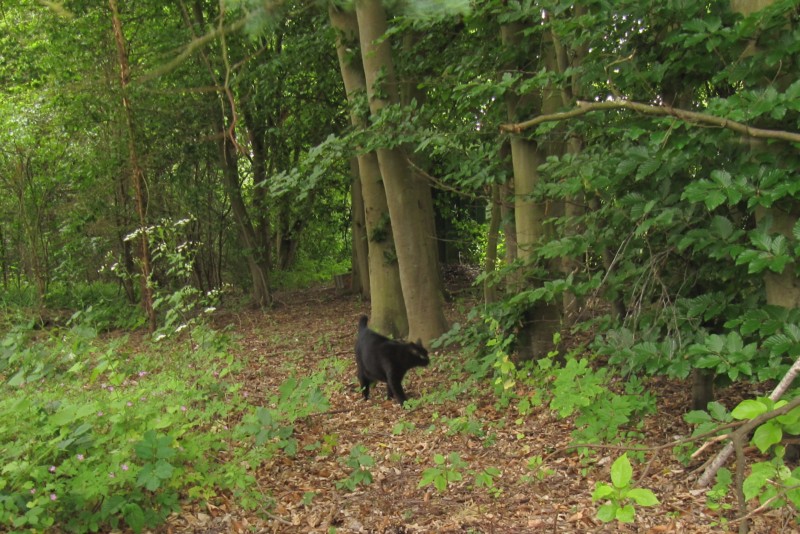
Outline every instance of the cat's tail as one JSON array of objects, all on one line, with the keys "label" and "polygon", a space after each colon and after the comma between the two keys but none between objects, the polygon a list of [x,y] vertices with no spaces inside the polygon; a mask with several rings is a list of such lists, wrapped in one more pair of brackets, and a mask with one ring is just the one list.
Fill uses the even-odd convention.
[{"label": "cat's tail", "polygon": [[361,331],[367,328],[368,321],[368,317],[366,315],[362,315],[359,320],[358,326],[359,330],[360,331]]}]

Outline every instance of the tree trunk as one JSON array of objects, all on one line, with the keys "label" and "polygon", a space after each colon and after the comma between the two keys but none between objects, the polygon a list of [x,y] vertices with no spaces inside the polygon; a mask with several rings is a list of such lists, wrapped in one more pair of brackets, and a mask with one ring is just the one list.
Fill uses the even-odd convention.
[{"label": "tree trunk", "polygon": [[[567,80],[561,87],[561,105],[567,108],[571,108],[575,106],[577,95],[581,95],[580,86],[580,66],[587,52],[584,45],[568,52],[557,34],[553,32],[551,27],[549,31],[554,51],[555,67],[562,76]],[[577,222],[586,212],[584,195],[580,194],[566,200],[564,204],[565,232],[567,236],[583,235],[585,228]],[[568,318],[576,319],[582,304],[573,292],[565,292],[563,296],[563,315]],[[565,277],[584,269],[583,263],[572,257],[563,257],[561,263],[561,270]],[[569,137],[566,143],[566,152],[572,155],[578,155],[582,150],[583,144],[581,139],[574,135]],[[574,6],[574,16],[579,17],[585,14],[586,8],[582,6]],[[573,69],[572,77],[567,77],[567,69]],[[561,148],[563,152],[563,143]]]},{"label": "tree trunk", "polygon": [[[222,185],[230,201],[239,239],[251,278],[251,305],[255,307],[267,307],[271,305],[272,299],[269,283],[269,252],[261,245],[247,210],[242,194],[238,166],[238,157],[236,152],[235,131],[226,124],[226,101],[219,95],[211,107],[210,122],[214,133],[218,140],[217,145],[222,176]],[[195,24],[200,28],[205,27],[202,5],[198,2],[193,3],[193,11],[191,15],[183,2],[181,2],[181,9],[185,24],[193,33],[196,39]],[[200,54],[207,69],[214,87],[223,87],[217,72],[204,50]]]},{"label": "tree trunk", "polygon": [[350,160],[351,180],[351,218],[352,260],[352,288],[353,292],[366,298],[370,298],[369,268],[368,261],[368,244],[363,197],[357,157],[353,156]]},{"label": "tree trunk", "polygon": [[126,233],[125,229],[129,228],[128,209],[129,196],[125,184],[126,182],[123,176],[118,176],[116,180],[115,195],[115,204],[114,217],[116,225],[117,240],[122,258],[122,262],[121,268],[123,272],[119,278],[126,294],[127,298],[130,303],[136,303],[136,298],[135,289],[132,278],[135,272],[135,266],[133,253],[131,242],[126,239]]},{"label": "tree trunk", "polygon": [[254,236],[258,249],[258,256],[261,267],[268,273],[271,263],[270,253],[271,247],[270,238],[271,234],[270,223],[270,208],[267,201],[267,185],[268,176],[266,164],[267,159],[266,136],[266,127],[264,123],[257,120],[257,116],[253,108],[256,104],[251,100],[243,104],[243,111],[244,120],[249,136],[252,154],[252,168],[254,188],[252,206],[253,220],[252,220]]},{"label": "tree trunk", "polygon": [[148,329],[151,334],[156,330],[156,317],[153,302],[152,288],[150,284],[151,273],[150,252],[146,225],[146,198],[144,190],[145,175],[139,163],[136,141],[136,130],[133,112],[128,92],[128,88],[130,80],[130,72],[125,40],[116,0],[109,0],[114,35],[117,48],[122,102],[128,133],[129,162],[131,167],[132,180],[135,193],[137,211],[139,218],[139,235],[142,276],[141,284],[142,292],[142,303],[148,319]]},{"label": "tree trunk", "polygon": [[[511,139],[511,149],[515,196],[514,206],[518,257],[526,261],[532,260],[535,247],[546,237],[545,218],[554,216],[550,203],[534,202],[530,197],[540,179],[538,168],[545,160],[545,150],[534,141],[515,134]],[[553,337],[560,327],[561,319],[561,303],[538,302],[524,314],[522,326],[519,333],[518,356],[521,361],[545,357],[553,348]],[[507,95],[506,102],[509,120],[514,121],[521,116],[558,108],[561,102],[555,91],[549,90],[543,96],[543,100],[531,95]],[[501,36],[505,46],[514,47],[520,43],[522,36],[522,27],[507,25],[501,28]],[[551,41],[549,46],[542,46],[543,59],[553,53]],[[525,280],[526,284],[539,287],[545,280]]]},{"label": "tree trunk", "polygon": [[[444,295],[444,283],[442,270],[439,268],[445,256],[444,252],[440,253],[436,218],[433,195],[428,174],[431,164],[426,154],[414,152],[414,146],[407,146],[404,154],[413,164],[410,169],[411,178],[416,182],[413,190],[417,193],[417,201],[421,207],[419,213],[428,219],[424,222],[428,229],[425,234],[431,242],[430,246],[435,255],[436,273],[439,277],[438,283]],[[403,106],[410,106],[414,100],[418,107],[423,105],[427,99],[425,91],[421,88],[418,80],[408,76],[401,82],[399,94],[400,102]],[[422,31],[410,31],[404,35],[402,45],[406,53],[410,53],[422,34]]]},{"label": "tree trunk", "polygon": [[[268,276],[270,267],[263,261],[267,254],[259,245],[254,228],[250,220],[242,194],[238,170],[238,159],[232,141],[229,136],[234,134],[225,131],[224,127],[219,132],[224,133],[223,138],[218,141],[223,180],[223,186],[229,198],[241,245],[247,262],[252,284],[250,302],[253,307],[267,307],[271,305],[271,296]],[[223,120],[219,113],[216,120]]]},{"label": "tree trunk", "polygon": [[[401,283],[386,195],[377,156],[374,152],[358,155],[358,165],[364,212],[364,220],[368,249],[368,264],[371,306],[371,327],[387,335],[402,337],[408,333],[408,321]],[[354,13],[346,13],[331,6],[329,13],[332,25],[337,31],[337,53],[346,93],[351,105],[351,122],[355,128],[366,128],[366,120],[353,107],[355,94],[367,91],[363,67],[349,51],[358,46],[358,24]]]},{"label": "tree trunk", "polygon": [[[788,264],[780,274],[767,270],[764,276],[764,280],[768,304],[780,306],[790,309],[800,307],[800,281],[795,273],[796,268],[795,264]],[[790,200],[788,205],[782,206],[775,205],[769,208],[757,207],[755,211],[756,220],[759,225],[771,218],[771,230],[791,239],[793,228],[797,222],[800,215],[800,204]],[[772,4],[775,0],[731,0],[731,9],[746,16],[758,11]],[[748,143],[753,151],[766,150],[770,149],[745,138],[744,143]],[[793,78],[783,75],[772,81],[779,85],[788,84]]]},{"label": "tree trunk", "polygon": [[[486,274],[494,272],[496,268],[497,254],[501,216],[500,186],[494,183],[491,187],[491,197],[489,201],[490,221],[488,231],[484,270]],[[483,284],[485,307],[497,301],[497,289],[487,277]]]},{"label": "tree trunk", "polygon": [[[409,321],[410,339],[420,339],[426,344],[447,331],[447,322],[444,316],[441,280],[438,271],[436,248],[432,246],[429,224],[430,215],[424,211],[429,206],[420,199],[418,184],[412,176],[405,156],[400,149],[378,148],[378,160],[385,187],[399,264],[401,285]],[[365,0],[355,3],[360,37],[362,60],[365,72],[370,109],[373,115],[378,115],[388,105],[399,101],[398,91],[389,41],[385,35],[387,27],[386,14],[380,0]]]},{"label": "tree trunk", "polygon": [[32,175],[30,157],[21,150],[18,150],[16,165],[12,176],[14,193],[16,197],[18,208],[17,216],[20,227],[20,237],[19,246],[22,269],[28,281],[34,284],[37,294],[37,304],[43,304],[46,295],[49,276],[47,272],[42,223],[43,219],[40,212],[40,201]]}]

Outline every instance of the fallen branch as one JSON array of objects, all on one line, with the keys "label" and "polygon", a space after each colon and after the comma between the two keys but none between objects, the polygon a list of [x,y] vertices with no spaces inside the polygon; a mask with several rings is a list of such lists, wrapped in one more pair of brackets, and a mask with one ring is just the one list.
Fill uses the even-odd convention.
[{"label": "fallen branch", "polygon": [[[698,480],[696,487],[707,487],[715,476],[718,470],[723,466],[734,450],[734,443],[729,443],[726,447],[721,450]],[[773,401],[777,401],[791,384],[800,371],[800,358],[798,358],[780,382],[775,388],[769,397]],[[764,421],[776,416],[778,411],[790,406],[798,405],[797,398],[795,400],[778,410],[773,410],[753,419],[744,426],[733,433],[742,432],[746,433],[751,429],[756,427]]]},{"label": "fallen branch", "polygon": [[800,143],[800,133],[778,130],[756,128],[728,119],[704,113],[685,110],[667,106],[659,106],[624,100],[615,99],[610,101],[596,102],[577,101],[577,107],[569,111],[539,116],[526,121],[514,124],[504,124],[500,126],[501,131],[517,133],[542,123],[566,120],[592,112],[616,109],[626,109],[649,115],[666,116],[671,116],[689,123],[705,124],[725,128],[750,137],[781,140]]}]

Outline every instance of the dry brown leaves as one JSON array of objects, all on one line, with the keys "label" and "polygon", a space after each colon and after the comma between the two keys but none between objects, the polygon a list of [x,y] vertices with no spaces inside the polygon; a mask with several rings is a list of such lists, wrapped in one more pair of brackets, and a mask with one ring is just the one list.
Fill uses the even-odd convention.
[{"label": "dry brown leaves", "polygon": [[[222,533],[227,532],[323,533],[334,527],[336,532],[414,533],[451,532],[508,533],[547,532],[570,533],[595,532],[690,533],[735,531],[739,526],[719,527],[721,516],[705,507],[705,494],[692,489],[690,474],[668,451],[657,452],[641,485],[654,491],[662,503],[655,508],[638,507],[635,526],[605,525],[595,519],[596,506],[590,498],[596,481],[609,481],[609,465],[622,451],[600,451],[600,462],[585,466],[574,452],[560,450],[570,442],[571,423],[558,420],[544,408],[518,422],[515,410],[496,410],[492,396],[478,393],[458,401],[406,410],[385,399],[383,386],[365,403],[356,388],[353,348],[358,317],[369,309],[355,297],[338,295],[330,288],[278,295],[279,306],[272,311],[222,315],[221,320],[241,336],[240,347],[252,363],[242,379],[253,405],[260,405],[290,373],[316,372],[324,359],[341,359],[348,363],[340,379],[343,387],[333,388],[330,411],[297,422],[298,453],[293,459],[280,454],[264,464],[256,474],[265,502],[261,512],[246,512],[225,497],[204,507],[187,508],[169,520],[164,532]],[[646,445],[661,445],[691,431],[680,419],[688,402],[688,390],[683,385],[660,379],[651,384],[659,400],[659,414],[646,422]],[[474,472],[496,466],[503,474],[495,480],[496,494],[474,486],[474,478],[467,474],[440,494],[432,486],[417,488],[424,470],[433,466],[433,454],[447,455],[455,450]],[[356,444],[364,445],[377,464],[370,469],[375,481],[350,492],[336,485],[352,471],[342,461]],[[449,385],[450,378],[434,365],[408,374],[404,385],[412,398]],[[468,403],[478,407],[474,414],[491,440],[465,432],[452,432],[442,421],[464,415]],[[791,532],[777,514],[758,517],[750,532]],[[527,465],[528,457],[544,456],[549,475],[538,479]],[[431,358],[458,358],[462,355],[451,351]],[[392,433],[398,421],[406,423],[401,433]]]}]

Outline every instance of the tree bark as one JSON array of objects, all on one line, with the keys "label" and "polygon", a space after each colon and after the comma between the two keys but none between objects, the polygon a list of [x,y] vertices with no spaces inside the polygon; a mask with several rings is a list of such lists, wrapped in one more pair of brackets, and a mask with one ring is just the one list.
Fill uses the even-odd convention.
[{"label": "tree bark", "polygon": [[[794,273],[795,265],[787,265],[782,273],[767,272],[764,277],[765,286],[768,304],[782,306],[790,309],[800,307],[800,283]],[[769,208],[757,207],[755,211],[756,219],[760,223],[767,217],[772,217],[772,229],[790,238],[792,230],[797,221],[800,210],[794,202],[788,210],[782,209],[776,206]],[[699,487],[707,487],[719,469],[723,466],[732,453],[734,448],[733,443],[728,443],[717,455],[707,468],[696,484]],[[731,9],[741,13],[746,16],[772,4],[774,0],[731,0]],[[800,359],[798,359],[770,395],[769,398],[774,401],[778,400],[793,382],[800,371]],[[741,133],[750,134],[746,130]]]},{"label": "tree bark", "polygon": [[[431,242],[430,245],[435,255],[434,260],[437,267],[436,272],[439,277],[439,284],[443,291],[444,286],[443,273],[439,267],[444,259],[446,263],[444,248],[440,253],[440,243],[437,235],[437,225],[433,194],[428,174],[431,164],[428,157],[422,153],[415,153],[412,146],[407,146],[404,152],[411,163],[410,168],[410,174],[415,183],[414,190],[417,194],[417,201],[422,208],[418,212],[428,219],[424,222],[427,228],[426,234]],[[418,107],[423,105],[427,98],[426,92],[421,88],[418,79],[408,76],[401,83],[399,93],[400,103],[404,106],[410,106],[414,101]],[[406,53],[410,53],[421,36],[422,31],[411,31],[404,34],[402,46]]]},{"label": "tree bark", "polygon": [[[792,263],[787,265],[781,273],[777,273],[767,270],[764,275],[765,290],[768,304],[791,309],[800,307],[800,281],[796,274],[796,265]],[[758,206],[755,210],[757,225],[770,223],[770,230],[792,240],[792,231],[797,223],[800,216],[800,204],[792,199],[786,199],[785,203],[776,204],[768,208]],[[772,5],[775,0],[751,0],[746,2],[742,0],[731,0],[731,7],[733,11],[737,11],[746,16]],[[751,151],[755,154],[760,151],[768,151],[771,147],[758,144],[752,138],[744,140],[750,145]],[[795,79],[785,74],[780,74],[772,82],[783,87]],[[796,140],[800,142],[800,134],[795,134]],[[756,44],[751,43],[755,50]]]},{"label": "tree bark", "polygon": [[[426,344],[446,331],[447,325],[443,310],[442,284],[438,271],[436,248],[432,246],[426,202],[421,201],[417,182],[412,177],[405,154],[399,149],[382,148],[377,150],[378,160],[386,191],[399,265],[401,284],[409,322],[410,338],[420,339]],[[387,25],[386,14],[380,0],[365,0],[355,3],[360,37],[362,60],[365,72],[370,109],[373,115],[379,115],[388,104],[400,102],[389,40],[385,36]]]},{"label": "tree bark", "polygon": [[144,190],[145,175],[139,161],[136,140],[136,127],[128,89],[130,81],[130,71],[126,44],[118,9],[117,0],[109,0],[113,29],[117,50],[118,62],[120,70],[120,83],[122,103],[128,132],[128,140],[129,160],[139,222],[140,257],[142,273],[141,283],[142,299],[142,305],[148,318],[148,329],[151,334],[156,330],[156,318],[153,302],[152,288],[150,284],[151,274],[151,265],[149,243],[147,232],[146,213],[146,205],[147,201]]},{"label": "tree bark", "polygon": [[[517,252],[519,258],[528,261],[533,259],[535,247],[546,237],[545,219],[554,216],[550,203],[532,201],[531,196],[540,178],[538,168],[545,160],[546,155],[544,147],[532,140],[516,135],[510,141],[514,182],[514,207],[516,228]],[[523,323],[518,336],[517,356],[522,361],[544,357],[553,349],[553,336],[560,327],[561,319],[561,303],[538,302],[524,314]],[[532,111],[556,108],[560,107],[560,97],[551,89],[540,95],[521,95],[507,94],[506,103],[509,120]],[[522,28],[517,25],[506,25],[501,28],[501,37],[504,44],[510,47],[518,46],[522,37]],[[554,54],[551,41],[549,46],[542,46],[543,61],[548,64],[548,54]],[[545,280],[523,280],[521,284],[539,287]],[[555,271],[559,266],[549,266]]]},{"label": "tree bark", "polygon": [[351,218],[352,260],[352,291],[369,300],[371,291],[369,279],[368,248],[368,242],[363,197],[357,157],[353,155],[350,159],[351,185]]},{"label": "tree bark", "polygon": [[[251,278],[250,301],[253,307],[269,307],[273,301],[269,285],[269,252],[260,243],[242,195],[238,166],[238,156],[236,150],[235,129],[226,124],[226,101],[218,94],[216,101],[211,107],[210,123],[216,138],[222,177],[222,185],[230,201],[239,239]],[[192,16],[182,1],[181,8],[185,23],[194,34],[195,25],[201,28],[205,27],[202,6],[198,1],[193,6]],[[201,49],[200,53],[215,87],[223,86],[215,69],[205,51]],[[219,33],[224,36],[224,28]],[[226,46],[223,39],[222,46]]]},{"label": "tree bark", "polygon": [[[567,80],[561,87],[560,93],[562,106],[567,107],[573,106],[577,95],[581,94],[580,85],[580,67],[586,52],[586,46],[577,47],[568,52],[560,38],[552,28],[549,31],[554,51],[555,67],[562,76]],[[585,230],[584,226],[578,222],[585,213],[586,202],[583,194],[579,194],[564,201],[565,233],[568,236],[582,235]],[[563,296],[563,316],[572,319],[578,316],[582,303],[573,292],[565,292]],[[573,257],[563,257],[561,263],[560,268],[565,277],[584,269],[582,262]],[[573,134],[566,141],[566,153],[573,155],[579,154],[583,148],[582,140]],[[573,9],[573,16],[580,17],[586,13],[586,7],[576,5]],[[573,73],[572,77],[567,77],[567,72],[572,67]]]},{"label": "tree bark", "polygon": [[[489,209],[490,213],[485,260],[484,271],[486,274],[494,272],[496,269],[498,244],[501,221],[501,211],[500,186],[494,183],[491,187],[491,197],[489,201]],[[497,301],[497,289],[488,278],[483,282],[484,300],[485,307]]]},{"label": "tree bark", "polygon": [[258,256],[260,265],[268,274],[271,263],[270,252],[271,248],[270,209],[267,199],[267,187],[268,173],[266,163],[268,157],[266,143],[266,125],[258,120],[254,102],[249,99],[243,106],[244,121],[248,132],[252,154],[252,160],[251,164],[254,188],[252,196],[253,230],[258,249]]},{"label": "tree bark", "polygon": [[[357,155],[361,191],[363,199],[364,222],[368,249],[368,267],[371,303],[371,328],[394,337],[402,337],[408,334],[408,323],[395,247],[386,194],[377,157],[374,151]],[[352,53],[359,47],[358,25],[355,13],[349,13],[337,9],[331,4],[329,14],[332,25],[337,31],[336,45],[340,68],[348,100],[351,106],[350,119],[355,128],[364,129],[367,125],[366,119],[355,109],[355,98],[358,93],[366,93],[367,89],[364,71],[359,55]]]}]

